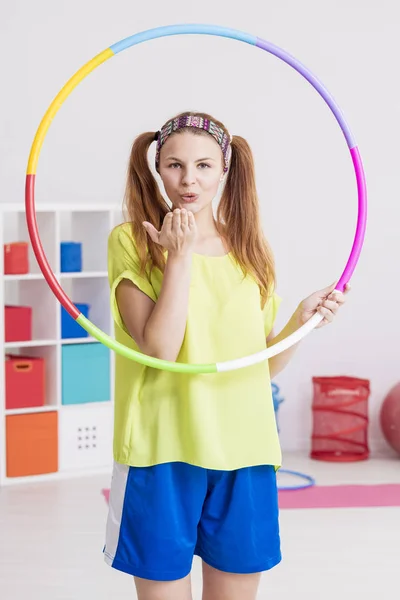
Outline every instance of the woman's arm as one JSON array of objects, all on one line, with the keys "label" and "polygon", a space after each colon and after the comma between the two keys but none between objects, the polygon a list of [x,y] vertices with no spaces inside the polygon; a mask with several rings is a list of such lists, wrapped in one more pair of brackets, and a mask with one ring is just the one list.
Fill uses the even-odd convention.
[{"label": "woman's arm", "polygon": [[116,292],[116,300],[124,323],[128,331],[137,344],[141,352],[159,359],[175,361],[181,348],[185,332],[187,318],[191,273],[191,253],[184,256],[172,256],[167,258],[160,295],[156,303],[151,300],[147,295],[140,291],[138,287],[129,280],[123,280],[118,286]]},{"label": "woman's arm", "polygon": [[[268,359],[271,379],[272,379],[285,368],[292,358],[295,353],[300,342],[298,342],[286,350]],[[287,337],[299,328],[297,313],[295,312],[289,321],[279,334],[275,335],[273,329],[267,339],[267,346],[271,347]]]},{"label": "woman's arm", "polygon": [[142,352],[153,357],[174,362],[177,358],[184,339],[188,311],[192,258],[197,231],[194,214],[183,209],[176,209],[165,216],[162,226],[161,231],[157,231],[151,223],[145,222],[144,226],[152,240],[165,248],[168,252],[160,294],[156,304],[134,284],[128,280],[123,280],[116,289],[116,299],[124,324]]},{"label": "woman's arm", "polygon": [[[335,283],[326,288],[313,293],[302,301],[282,331],[276,337],[273,330],[267,338],[267,346],[271,347],[292,334],[311,318],[318,311],[323,318],[316,328],[320,328],[333,321],[338,310],[346,301],[345,295],[350,291],[350,285],[346,283],[344,293],[335,291]],[[283,370],[292,358],[296,351],[300,342],[298,342],[286,350],[274,356],[269,359],[269,364],[271,379]]]}]

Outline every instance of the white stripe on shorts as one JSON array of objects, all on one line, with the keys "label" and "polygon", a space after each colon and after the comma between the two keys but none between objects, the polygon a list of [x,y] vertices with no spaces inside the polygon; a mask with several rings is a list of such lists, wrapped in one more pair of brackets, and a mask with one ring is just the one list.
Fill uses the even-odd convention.
[{"label": "white stripe on shorts", "polygon": [[109,501],[109,510],[106,528],[106,539],[104,551],[104,558],[106,563],[111,566],[114,560],[118,545],[126,487],[129,470],[129,466],[114,462],[113,468]]}]

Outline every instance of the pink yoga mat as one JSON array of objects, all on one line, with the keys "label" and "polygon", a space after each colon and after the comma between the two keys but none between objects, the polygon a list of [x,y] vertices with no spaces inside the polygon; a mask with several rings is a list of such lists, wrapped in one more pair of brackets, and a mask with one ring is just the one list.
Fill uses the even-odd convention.
[{"label": "pink yoga mat", "polygon": [[325,508],[373,507],[381,507],[400,506],[400,484],[383,484],[379,485],[350,485],[328,486],[315,486],[301,490],[279,491],[279,503],[281,509]]},{"label": "pink yoga mat", "polygon": [[[383,484],[379,485],[351,485],[329,486],[316,486],[300,490],[287,490],[279,492],[279,503],[281,509],[333,508],[366,507],[396,507],[400,506],[400,484]],[[109,489],[103,489],[102,492],[107,502],[109,501]]]}]

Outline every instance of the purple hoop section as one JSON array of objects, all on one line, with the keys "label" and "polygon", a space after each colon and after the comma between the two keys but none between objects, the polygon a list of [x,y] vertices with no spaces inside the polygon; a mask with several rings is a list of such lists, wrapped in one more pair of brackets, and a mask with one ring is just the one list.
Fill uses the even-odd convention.
[{"label": "purple hoop section", "polygon": [[346,121],[342,112],[336,103],[333,97],[317,78],[299,61],[285,51],[275,45],[260,38],[257,38],[256,46],[274,55],[296,70],[300,74],[312,85],[325,101],[334,115],[343,133],[350,151],[356,178],[358,194],[358,213],[355,237],[350,255],[345,268],[336,286],[337,290],[343,292],[346,284],[350,279],[359,258],[365,235],[367,216],[367,194],[365,176],[361,159],[360,154],[353,135]]},{"label": "purple hoop section", "polygon": [[355,139],[340,109],[336,103],[333,97],[317,78],[299,61],[285,51],[275,45],[260,38],[257,38],[256,46],[274,55],[292,67],[304,77],[316,90],[323,98],[330,108],[338,122],[346,139],[349,148],[353,148],[356,144]]}]

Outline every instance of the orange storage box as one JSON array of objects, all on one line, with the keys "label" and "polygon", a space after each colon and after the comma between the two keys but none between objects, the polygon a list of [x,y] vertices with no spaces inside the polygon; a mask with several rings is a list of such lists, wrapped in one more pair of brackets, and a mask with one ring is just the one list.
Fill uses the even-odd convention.
[{"label": "orange storage box", "polygon": [[45,403],[45,358],[14,355],[6,355],[5,368],[5,384],[6,410],[13,409],[43,406]]},{"label": "orange storage box", "polygon": [[26,414],[10,415],[6,416],[6,446],[7,456],[6,473],[7,477],[20,477],[58,472],[58,411],[49,411],[49,412]]},{"label": "orange storage box", "polygon": [[16,242],[4,245],[4,274],[25,274],[29,272],[28,243],[26,242]]}]

